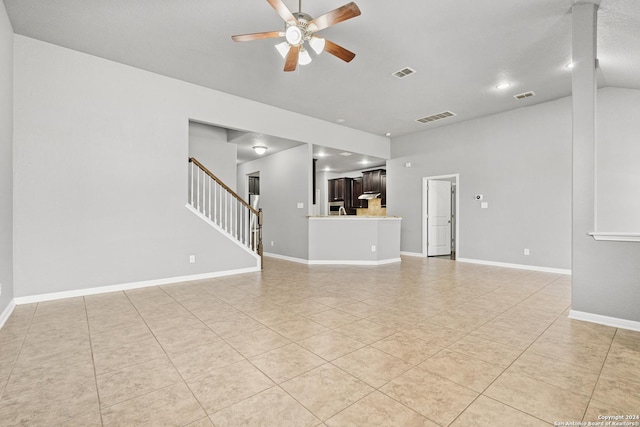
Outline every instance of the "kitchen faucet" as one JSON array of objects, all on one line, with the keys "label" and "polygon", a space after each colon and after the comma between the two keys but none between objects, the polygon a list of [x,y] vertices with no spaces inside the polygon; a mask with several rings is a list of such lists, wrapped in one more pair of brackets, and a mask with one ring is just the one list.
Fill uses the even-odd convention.
[{"label": "kitchen faucet", "polygon": [[345,208],[342,206],[340,206],[339,210],[338,215],[347,215]]}]

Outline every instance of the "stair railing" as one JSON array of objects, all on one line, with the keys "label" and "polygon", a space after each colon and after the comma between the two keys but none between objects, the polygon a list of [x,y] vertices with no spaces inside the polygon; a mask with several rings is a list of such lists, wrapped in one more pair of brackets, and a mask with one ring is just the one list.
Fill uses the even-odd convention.
[{"label": "stair railing", "polygon": [[189,160],[189,202],[196,210],[237,241],[262,258],[263,253],[262,236],[262,210],[253,208],[237,194],[196,159],[192,157]]}]

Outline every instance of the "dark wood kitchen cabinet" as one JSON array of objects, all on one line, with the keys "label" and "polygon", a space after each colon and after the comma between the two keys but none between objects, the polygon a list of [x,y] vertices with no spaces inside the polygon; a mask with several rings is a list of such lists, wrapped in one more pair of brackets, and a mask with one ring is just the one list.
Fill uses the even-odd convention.
[{"label": "dark wood kitchen cabinet", "polygon": [[334,179],[328,180],[328,201],[345,201],[345,206],[349,204],[351,200],[351,178],[338,178]]},{"label": "dark wood kitchen cabinet", "polygon": [[382,193],[382,177],[384,176],[386,180],[387,171],[383,169],[377,169],[375,170],[362,172],[362,191],[366,193]]},{"label": "dark wood kitchen cabinet", "polygon": [[362,177],[357,177],[352,180],[352,197],[351,208],[367,208],[367,201],[359,199],[359,197],[363,192],[362,181]]},{"label": "dark wood kitchen cabinet", "polygon": [[382,192],[382,185],[381,183],[383,174],[386,176],[386,171],[382,169],[377,169],[363,172],[363,192]]},{"label": "dark wood kitchen cabinet", "polygon": [[[382,169],[378,169],[376,170],[364,171],[362,179],[362,192],[373,193],[380,193],[381,204],[384,208],[386,205],[386,170]],[[366,207],[366,203],[365,205],[362,207]]]}]

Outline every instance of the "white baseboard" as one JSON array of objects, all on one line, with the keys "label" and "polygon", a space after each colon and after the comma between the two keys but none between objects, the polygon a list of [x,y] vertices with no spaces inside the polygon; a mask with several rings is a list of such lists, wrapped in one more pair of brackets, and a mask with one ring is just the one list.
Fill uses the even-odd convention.
[{"label": "white baseboard", "polygon": [[277,259],[304,264],[309,264],[309,261],[304,259],[286,256],[272,253],[268,253],[264,252],[263,255],[264,256]]},{"label": "white baseboard", "polygon": [[503,267],[507,268],[520,269],[544,272],[559,274],[571,275],[571,269],[563,269],[537,266],[517,264],[497,262],[481,260],[470,259],[462,258],[457,258],[457,261],[468,263],[478,264],[492,266]]},{"label": "white baseboard", "polygon": [[383,265],[385,264],[401,262],[401,258],[374,261],[362,260],[308,260],[270,253],[263,253],[263,256],[309,265],[374,265]]},{"label": "white baseboard", "polygon": [[16,306],[16,304],[15,299],[11,299],[7,307],[5,309],[0,315],[0,329],[2,328],[10,316]]},{"label": "white baseboard", "polygon": [[613,327],[635,331],[640,331],[640,322],[606,316],[574,310],[570,310],[569,318]]},{"label": "white baseboard", "polygon": [[427,255],[422,253],[408,252],[401,251],[400,254],[405,256],[416,257],[426,258],[427,256]]},{"label": "white baseboard", "polygon": [[401,258],[394,258],[396,259],[376,260],[378,261],[372,260],[373,261],[365,260],[309,260],[308,263],[310,265],[343,265],[366,266],[372,266],[383,265],[393,263],[397,263],[401,262]]},{"label": "white baseboard", "polygon": [[193,275],[151,280],[90,288],[26,296],[14,298],[15,304],[19,305],[68,298],[93,295],[111,292],[128,290],[190,281],[200,280],[261,271],[260,267],[251,267],[249,268],[231,270]]}]

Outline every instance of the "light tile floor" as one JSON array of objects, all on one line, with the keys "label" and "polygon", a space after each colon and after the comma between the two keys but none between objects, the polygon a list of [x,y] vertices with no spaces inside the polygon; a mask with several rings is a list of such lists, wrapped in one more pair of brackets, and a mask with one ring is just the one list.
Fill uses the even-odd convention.
[{"label": "light tile floor", "polygon": [[0,332],[0,426],[131,426],[135,425],[218,426],[547,426],[566,421],[597,421],[599,415],[636,415],[640,413],[640,333],[571,320],[567,316],[570,303],[570,277],[560,275],[467,264],[440,259],[403,258],[403,263],[377,267],[307,266],[266,258],[264,272],[18,306]]}]

